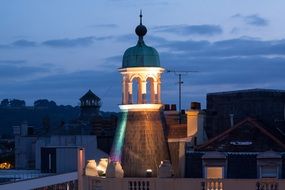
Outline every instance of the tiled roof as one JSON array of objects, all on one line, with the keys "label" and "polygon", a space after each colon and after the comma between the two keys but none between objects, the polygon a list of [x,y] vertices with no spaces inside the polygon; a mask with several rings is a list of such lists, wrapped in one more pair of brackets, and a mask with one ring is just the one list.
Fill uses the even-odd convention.
[{"label": "tiled roof", "polygon": [[285,144],[282,139],[279,138],[279,136],[274,134],[273,131],[277,132],[273,129],[269,129],[263,126],[261,126],[263,125],[255,120],[256,119],[251,118],[247,118],[242,121],[238,123],[234,126],[225,131],[224,132],[209,140],[203,144],[197,147],[197,150],[201,150],[219,141],[220,139],[225,137],[230,133],[236,129],[242,126],[247,123],[256,128],[262,133],[271,139],[277,144],[281,147],[285,149]]},{"label": "tiled roof", "polygon": [[94,99],[99,100],[101,99],[90,90],[88,90],[88,92],[81,97],[80,100]]}]

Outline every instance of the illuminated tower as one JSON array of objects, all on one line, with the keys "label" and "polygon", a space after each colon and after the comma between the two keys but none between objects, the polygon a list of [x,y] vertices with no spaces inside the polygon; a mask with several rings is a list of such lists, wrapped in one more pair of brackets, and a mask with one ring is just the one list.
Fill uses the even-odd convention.
[{"label": "illuminated tower", "polygon": [[142,23],[142,14],[140,14],[140,24],[136,27],[135,31],[138,36],[138,41],[136,46],[127,49],[124,53],[122,67],[118,70],[122,75],[122,104],[119,106],[121,110],[121,116],[114,141],[113,148],[111,152],[111,159],[114,161],[120,161],[124,170],[126,177],[142,177],[146,176],[146,170],[151,169],[153,176],[157,176],[157,169],[161,161],[165,160],[169,160],[169,153],[167,143],[164,134],[163,129],[165,125],[165,120],[161,109],[162,107],[160,95],[160,87],[161,83],[160,76],[163,73],[164,69],[160,67],[159,54],[154,48],[145,45],[143,37],[147,32],[146,28]]}]

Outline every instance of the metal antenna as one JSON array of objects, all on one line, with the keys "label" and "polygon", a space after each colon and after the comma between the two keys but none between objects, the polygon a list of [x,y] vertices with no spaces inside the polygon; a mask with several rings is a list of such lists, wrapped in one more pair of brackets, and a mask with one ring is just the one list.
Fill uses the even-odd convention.
[{"label": "metal antenna", "polygon": [[179,124],[181,124],[182,117],[181,110],[181,106],[182,92],[181,94],[182,90],[182,85],[184,82],[182,80],[182,75],[187,75],[185,74],[197,72],[199,71],[183,71],[171,70],[167,70],[168,73],[173,73],[178,76],[179,81],[178,79],[179,90],[177,91],[179,91],[178,96],[179,94]]}]

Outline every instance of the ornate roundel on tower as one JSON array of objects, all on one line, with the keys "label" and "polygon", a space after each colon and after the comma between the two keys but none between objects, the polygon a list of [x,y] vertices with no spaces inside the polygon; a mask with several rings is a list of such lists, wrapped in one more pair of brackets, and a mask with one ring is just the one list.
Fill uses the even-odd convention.
[{"label": "ornate roundel on tower", "polygon": [[146,45],[145,44],[143,40],[143,36],[147,33],[147,28],[143,25],[142,24],[142,15],[140,15],[140,23],[141,24],[136,27],[135,31],[139,38],[136,46],[127,49],[123,55],[123,59],[122,68],[135,67],[160,67],[160,63],[159,56],[158,52],[153,48]]}]

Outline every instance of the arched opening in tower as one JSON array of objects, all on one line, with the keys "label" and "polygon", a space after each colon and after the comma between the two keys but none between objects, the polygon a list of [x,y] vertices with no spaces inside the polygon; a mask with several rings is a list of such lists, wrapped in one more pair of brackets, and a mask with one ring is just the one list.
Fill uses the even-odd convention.
[{"label": "arched opening in tower", "polygon": [[141,86],[141,79],[138,77],[137,77],[133,79],[132,82],[132,93],[133,91],[132,98],[132,103],[135,104],[140,104],[142,103],[142,99],[141,95],[142,97]]},{"label": "arched opening in tower", "polygon": [[155,103],[155,99],[154,95],[155,97],[154,90],[154,79],[150,77],[148,79],[147,77],[146,83],[147,87],[145,88],[147,89],[146,92],[146,103],[151,103],[151,104]]}]

